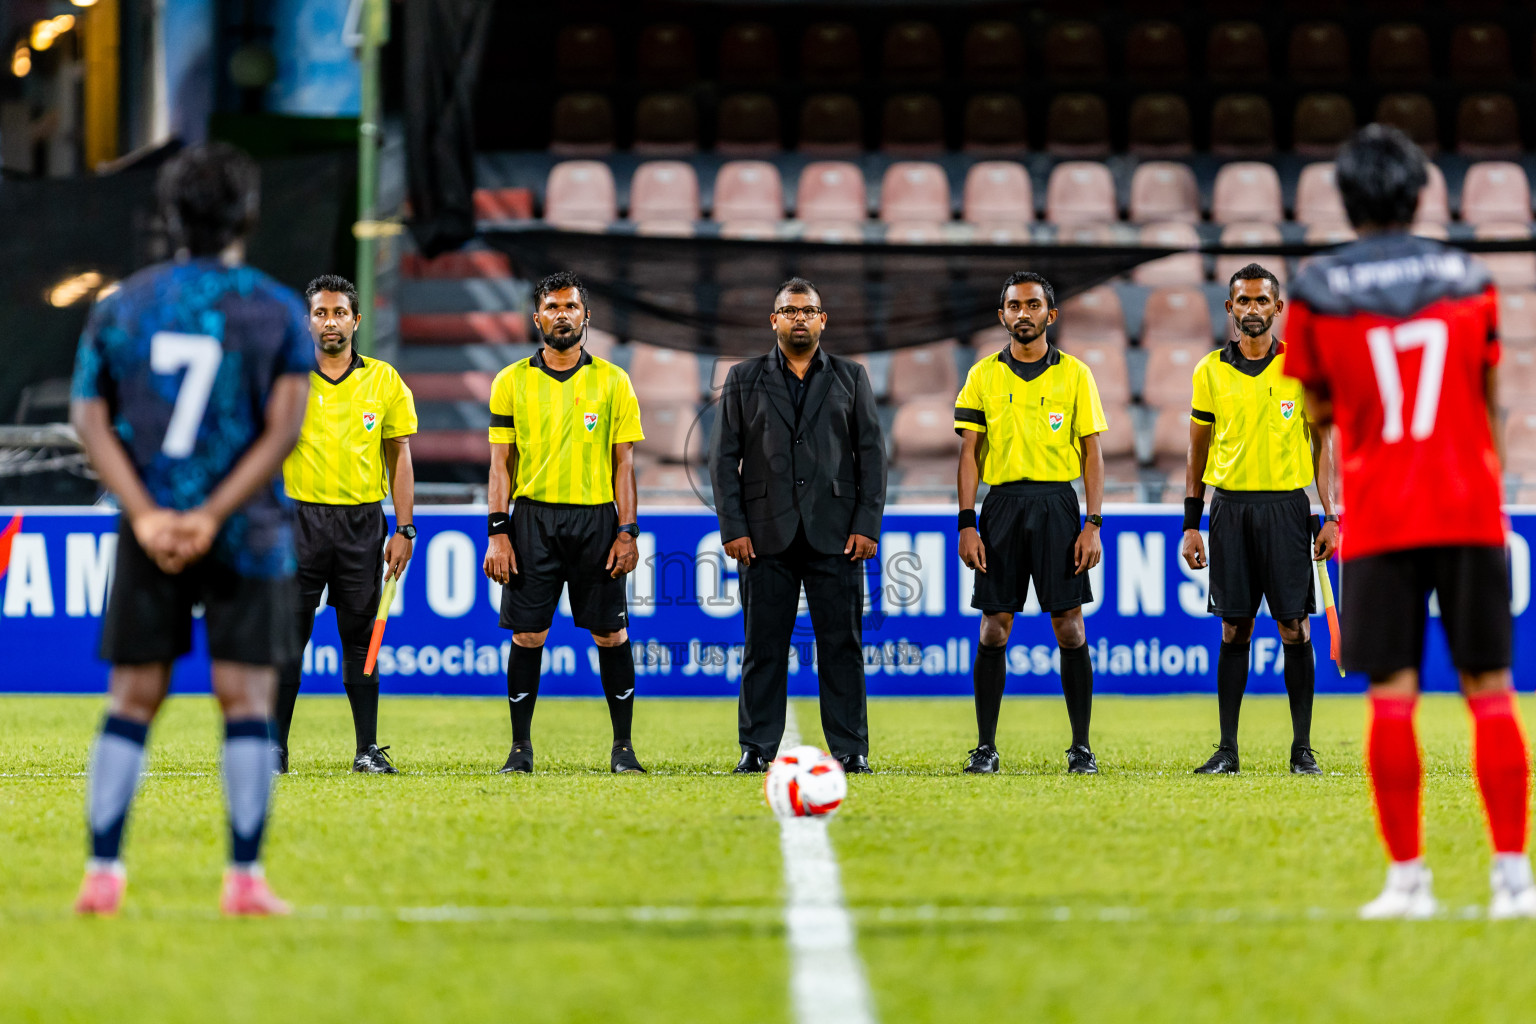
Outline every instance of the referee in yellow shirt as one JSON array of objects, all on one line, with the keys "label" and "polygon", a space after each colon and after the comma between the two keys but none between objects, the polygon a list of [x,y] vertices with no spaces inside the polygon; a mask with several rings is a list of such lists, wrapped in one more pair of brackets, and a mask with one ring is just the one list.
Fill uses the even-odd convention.
[{"label": "referee in yellow shirt", "polygon": [[[306,289],[310,330],[316,346],[317,368],[311,372],[308,407],[298,443],[283,465],[285,490],[296,503],[294,538],[298,566],[300,635],[308,642],[322,591],[335,611],[342,650],[343,683],[353,715],[356,745],[352,770],[363,773],[397,773],[377,741],[378,678],[362,674],[384,579],[400,575],[410,558],[416,532],[413,524],[414,477],[408,439],[418,426],[412,395],[395,369],[386,362],[361,356],[351,345],[361,315],[355,286],[340,276],[326,275],[313,280]],[[302,664],[294,663],[281,672],[277,709],[280,771],[287,772],[289,735],[301,681]],[[381,500],[392,495],[398,528],[391,537]]]},{"label": "referee in yellow shirt", "polygon": [[[1089,744],[1093,678],[1081,606],[1093,600],[1088,572],[1101,558],[1100,528],[1104,473],[1100,436],[1108,426],[1090,368],[1047,341],[1047,327],[1058,319],[1053,287],[1039,274],[1018,271],[1006,280],[999,302],[999,319],[1012,337],[1007,348],[974,364],[956,401],[954,428],[962,439],[958,470],[960,558],[976,572],[972,606],[983,613],[973,680],[979,739],[964,770],[975,775],[1000,771],[995,735],[1006,678],[1005,653],[1014,615],[1023,608],[1031,578],[1042,609],[1049,613],[1059,648],[1059,667],[1072,733],[1067,759],[1069,773],[1094,774],[1099,770]],[[1071,480],[1084,478],[1088,515],[1080,526],[1078,501]],[[974,507],[979,479],[991,485],[978,520]]]},{"label": "referee in yellow shirt", "polygon": [[[1283,374],[1284,345],[1272,335],[1273,321],[1284,305],[1277,276],[1258,264],[1247,265],[1232,275],[1226,307],[1239,328],[1239,338],[1203,358],[1194,369],[1182,553],[1191,569],[1206,567],[1206,547],[1199,531],[1206,485],[1216,488],[1210,511],[1209,610],[1224,620],[1216,673],[1221,743],[1196,774],[1236,774],[1240,769],[1237,740],[1239,713],[1248,678],[1250,641],[1261,599],[1265,598],[1278,625],[1284,651],[1284,677],[1293,725],[1290,771],[1296,774],[1322,774],[1309,743],[1315,679],[1308,615],[1315,607],[1313,559],[1326,560],[1336,547],[1338,530],[1327,473],[1319,470],[1328,453],[1308,424],[1301,383]],[[1314,541],[1307,487],[1315,478],[1326,518]]]},{"label": "referee in yellow shirt", "polygon": [[597,647],[600,676],[612,723],[611,772],[643,772],[631,739],[635,670],[627,629],[626,575],[636,565],[637,504],[632,445],[643,438],[637,397],[625,371],[586,352],[582,346],[589,317],[586,290],[573,273],[558,273],[539,281],[534,293],[535,320],[544,344],[540,351],[503,369],[494,380],[490,404],[489,543],[483,571],[502,586],[500,626],[514,632],[507,677],[513,743],[501,773],[533,771],[531,723],[539,686],[543,646],[564,586],[568,589],[573,622],[590,632]]}]

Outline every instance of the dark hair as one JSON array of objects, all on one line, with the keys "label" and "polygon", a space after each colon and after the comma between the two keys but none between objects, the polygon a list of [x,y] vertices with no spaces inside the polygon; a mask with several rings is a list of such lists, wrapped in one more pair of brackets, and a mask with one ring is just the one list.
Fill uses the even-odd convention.
[{"label": "dark hair", "polygon": [[535,313],[540,308],[543,298],[554,292],[573,288],[578,290],[583,307],[589,307],[588,291],[574,272],[564,271],[546,276],[537,283],[533,296],[533,306]]},{"label": "dark hair", "polygon": [[1421,191],[1427,183],[1426,157],[1421,149],[1399,129],[1380,124],[1370,124],[1361,129],[1341,151],[1336,161],[1335,178],[1348,216],[1353,225],[1406,225],[1413,223]]},{"label": "dark hair", "polygon": [[1276,275],[1258,263],[1251,263],[1236,271],[1229,280],[1229,296],[1232,289],[1239,280],[1267,280],[1271,284],[1274,296],[1278,298],[1281,292],[1280,282]]},{"label": "dark hair", "polygon": [[816,295],[819,301],[819,289],[810,281],[801,277],[795,276],[783,282],[775,292],[774,297],[776,302],[779,295],[786,294]]},{"label": "dark hair", "polygon": [[1054,290],[1049,281],[1038,273],[1027,271],[1016,271],[1005,280],[999,299],[998,308],[1001,309],[1005,306],[1007,290],[1012,286],[1024,283],[1034,283],[1040,285],[1044,293],[1048,309],[1057,308]]},{"label": "dark hair", "polygon": [[347,297],[351,311],[355,316],[358,312],[359,299],[357,290],[353,283],[339,275],[327,274],[316,278],[307,285],[305,292],[306,304],[312,308],[314,296],[322,292],[331,292],[343,294]]},{"label": "dark hair", "polygon": [[259,213],[260,171],[253,158],[228,143],[216,142],[192,146],[182,151],[162,168],[157,181],[157,196],[168,231],[177,247],[187,249],[195,256],[215,255],[253,230]]}]

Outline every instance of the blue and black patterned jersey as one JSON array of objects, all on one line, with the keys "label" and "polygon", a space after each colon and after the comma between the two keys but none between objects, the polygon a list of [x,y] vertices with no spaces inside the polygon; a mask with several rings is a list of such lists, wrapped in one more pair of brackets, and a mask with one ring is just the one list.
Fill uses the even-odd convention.
[{"label": "blue and black patterned jersey", "polygon": [[[214,258],[154,265],[135,274],[95,304],[80,341],[72,387],[73,399],[105,399],[116,431],[147,490],[162,507],[186,511],[202,504],[263,432],[267,402],[280,375],[309,372],[315,363],[304,304],[294,292],[252,267],[227,267]],[[265,577],[293,572],[290,508],[279,476],[226,521],[209,555],[247,575]]]}]

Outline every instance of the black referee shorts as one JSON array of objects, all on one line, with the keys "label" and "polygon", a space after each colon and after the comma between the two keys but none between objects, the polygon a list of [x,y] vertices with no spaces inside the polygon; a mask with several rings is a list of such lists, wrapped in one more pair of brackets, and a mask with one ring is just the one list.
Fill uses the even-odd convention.
[{"label": "black referee shorts", "polygon": [[611,632],[627,627],[626,577],[613,578],[605,566],[619,526],[615,506],[548,503],[519,497],[512,510],[511,540],[518,568],[502,591],[500,627],[517,632],[540,632],[550,627],[563,587],[568,587],[573,620],[576,627],[597,632]]},{"label": "black referee shorts", "polygon": [[991,486],[978,519],[978,531],[986,551],[987,572],[976,572],[971,606],[984,612],[1018,612],[1023,608],[1032,578],[1042,610],[1053,615],[1063,613],[1093,600],[1088,573],[1075,574],[1074,548],[1081,530],[1078,497],[1069,482],[1013,482]]},{"label": "black referee shorts", "polygon": [[1495,546],[1447,546],[1397,551],[1351,559],[1342,563],[1340,605],[1344,668],[1378,679],[1421,664],[1430,592],[1437,593],[1444,627],[1453,663],[1460,672],[1475,673],[1509,668],[1512,663],[1512,619],[1506,550]]},{"label": "black referee shorts", "polygon": [[258,666],[277,666],[301,656],[302,648],[294,621],[297,596],[293,577],[260,578],[245,576],[209,557],[173,575],[163,572],[142,549],[126,521],[120,521],[115,566],[110,596],[102,625],[100,657],[116,666],[171,662],[191,651],[193,606],[202,605],[211,659]]},{"label": "black referee shorts", "polygon": [[1210,510],[1209,544],[1210,584],[1208,610],[1223,618],[1250,619],[1256,617],[1262,599],[1267,598],[1272,618],[1282,622],[1305,618],[1315,610],[1315,570],[1313,566],[1310,504],[1305,491],[1233,491],[1217,489]]},{"label": "black referee shorts", "polygon": [[296,501],[294,533],[298,569],[297,577],[304,609],[315,609],[322,591],[327,591],[327,603],[337,610],[374,617],[381,594],[383,567],[383,548],[388,536],[388,521],[379,502],[357,505],[329,505]]}]

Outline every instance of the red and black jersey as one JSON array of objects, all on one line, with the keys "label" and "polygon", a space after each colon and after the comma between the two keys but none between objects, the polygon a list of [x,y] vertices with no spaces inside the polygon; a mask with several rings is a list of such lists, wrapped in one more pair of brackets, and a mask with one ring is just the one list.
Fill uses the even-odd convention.
[{"label": "red and black jersey", "polygon": [[1289,308],[1285,372],[1333,403],[1346,537],[1341,539],[1341,557],[1348,559],[1392,551],[1449,545],[1503,545],[1505,537],[1498,460],[1489,422],[1486,371],[1500,359],[1495,288],[1485,267],[1469,255],[1438,242],[1400,233],[1370,237],[1310,262],[1294,280]]}]

